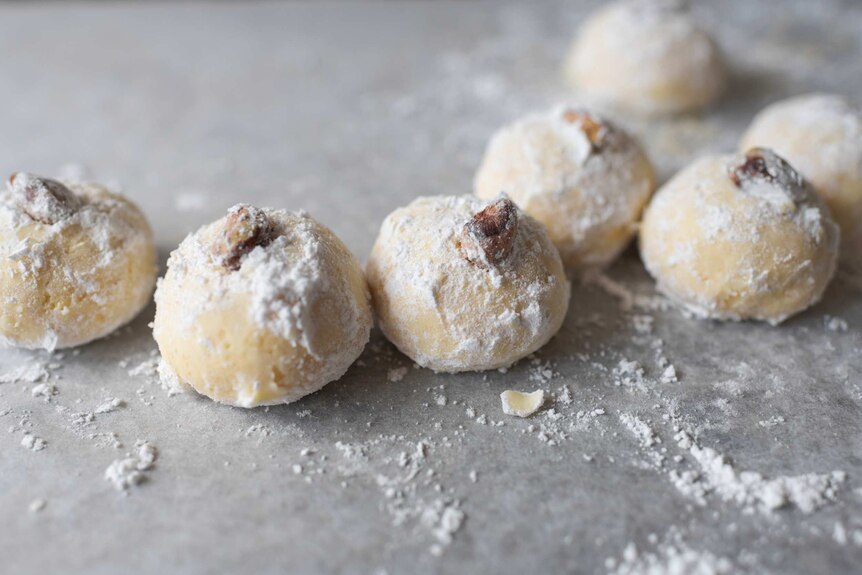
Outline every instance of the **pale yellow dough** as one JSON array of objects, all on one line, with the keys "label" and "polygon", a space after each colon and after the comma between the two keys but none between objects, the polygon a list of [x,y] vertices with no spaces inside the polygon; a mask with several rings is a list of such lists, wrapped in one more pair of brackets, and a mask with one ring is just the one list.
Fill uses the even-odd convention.
[{"label": "pale yellow dough", "polygon": [[[151,230],[143,214],[131,201],[95,183],[64,183],[77,206],[54,222],[41,221],[30,216],[15,197],[10,180],[6,190],[0,193],[0,341],[7,346],[48,349],[63,348],[81,345],[104,336],[133,319],[148,303],[156,278],[156,254]],[[19,175],[19,181],[36,178],[29,175]]]},{"label": "pale yellow dough", "polygon": [[169,385],[180,382],[219,402],[244,407],[290,403],[341,377],[365,348],[372,325],[370,298],[360,265],[345,245],[327,228],[303,212],[291,213],[283,210],[263,209],[273,228],[274,238],[268,245],[255,247],[240,259],[236,270],[227,269],[213,252],[213,246],[224,233],[225,217],[188,236],[170,256],[167,273],[157,286],[154,334],[164,361],[159,372]]},{"label": "pale yellow dough", "polygon": [[682,2],[671,0],[623,0],[601,7],[583,24],[571,49],[565,65],[565,75],[574,88],[586,99],[642,114],[659,114],[678,113],[706,107],[717,99],[725,86],[725,67],[719,51],[711,37],[695,23]]},{"label": "pale yellow dough", "polygon": [[499,130],[490,141],[474,181],[474,191],[479,198],[490,199],[502,192],[507,193],[522,209],[545,225],[568,270],[577,273],[589,268],[603,267],[611,263],[628,244],[635,233],[641,214],[655,187],[654,171],[646,155],[636,140],[620,128],[592,113],[577,108],[559,107],[546,113],[531,115]]},{"label": "pale yellow dough", "polygon": [[855,267],[862,267],[862,112],[837,95],[812,94],[792,98],[770,105],[757,115],[740,142],[741,150],[760,145],[770,147],[785,158],[807,178],[829,207],[842,232],[842,259]]},{"label": "pale yellow dough", "polygon": [[823,205],[800,176],[789,166],[765,151],[774,181],[756,178],[744,181],[741,187],[731,179],[731,170],[746,159],[742,156],[714,156],[702,158],[683,170],[658,191],[645,213],[640,232],[641,255],[646,267],[657,281],[659,289],[690,312],[699,317],[736,320],[757,319],[776,324],[818,301],[834,272],[839,240],[838,228]]},{"label": "pale yellow dough", "polygon": [[487,204],[473,197],[436,196],[420,198],[390,214],[384,222],[367,264],[367,274],[380,327],[389,340],[419,365],[443,372],[477,371],[505,367],[542,347],[561,327],[567,310],[570,290],[559,256],[541,224],[517,210],[518,224],[511,253],[497,264],[489,264],[465,258],[461,233],[465,224]]}]

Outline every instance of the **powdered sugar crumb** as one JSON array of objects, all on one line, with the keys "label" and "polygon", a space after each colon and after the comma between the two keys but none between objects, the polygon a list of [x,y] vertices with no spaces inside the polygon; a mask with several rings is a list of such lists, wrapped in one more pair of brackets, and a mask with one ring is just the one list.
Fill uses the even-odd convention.
[{"label": "powdered sugar crumb", "polygon": [[50,374],[47,368],[47,364],[42,362],[32,361],[11,368],[0,374],[0,384],[7,383],[35,383],[47,380]]},{"label": "powdered sugar crumb", "polygon": [[47,442],[43,439],[32,434],[28,432],[29,433],[25,433],[21,441],[22,446],[35,452],[44,450],[47,446]]},{"label": "powdered sugar crumb", "polygon": [[700,473],[694,473],[675,483],[680,490],[700,501],[706,493],[714,492],[725,501],[737,504],[747,513],[759,512],[768,513],[788,505],[796,507],[803,513],[808,514],[831,502],[836,500],[838,490],[846,478],[846,473],[839,470],[824,474],[811,473],[797,476],[783,476],[768,480],[757,472],[747,471],[738,472],[726,456],[709,447],[701,447],[686,431],[679,431],[675,437],[678,445],[689,452],[700,467]]},{"label": "powdered sugar crumb", "polygon": [[396,383],[402,381],[408,372],[409,371],[407,367],[391,368],[387,374],[387,380],[391,383]]},{"label": "powdered sugar crumb", "polygon": [[717,556],[709,551],[692,549],[683,540],[678,529],[672,528],[669,533],[669,540],[659,545],[654,551],[641,552],[634,542],[628,544],[623,551],[621,559],[609,558],[604,565],[612,575],[721,575],[734,572],[734,565],[728,558]]},{"label": "powdered sugar crumb", "polygon": [[111,412],[117,410],[126,406],[126,402],[124,400],[116,398],[107,398],[106,400],[94,409],[93,414],[102,414]]},{"label": "powdered sugar crumb", "polygon": [[34,500],[29,504],[28,509],[30,513],[36,513],[40,512],[46,508],[47,504],[47,500],[40,498]]},{"label": "powdered sugar crumb", "polygon": [[114,460],[106,470],[104,476],[117,490],[126,492],[131,488],[138,485],[147,479],[147,471],[152,469],[158,456],[158,449],[148,442],[139,440],[136,444],[137,452],[133,454],[128,454],[125,458]]}]

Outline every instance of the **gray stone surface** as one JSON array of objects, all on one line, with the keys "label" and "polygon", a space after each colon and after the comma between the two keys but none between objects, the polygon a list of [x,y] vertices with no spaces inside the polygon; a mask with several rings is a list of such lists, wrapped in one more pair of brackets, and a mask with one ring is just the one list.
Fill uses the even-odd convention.
[{"label": "gray stone surface", "polygon": [[[120,333],[60,357],[5,351],[0,373],[24,364],[56,363],[49,378],[60,392],[49,401],[31,395],[32,383],[0,383],[0,573],[433,573],[597,573],[619,566],[695,572],[696,566],[773,573],[852,573],[862,563],[862,307],[859,281],[840,276],[821,304],[781,326],[696,322],[662,306],[635,255],[630,252],[607,276],[639,296],[632,307],[596,283],[576,286],[567,323],[550,345],[506,373],[439,375],[415,368],[377,335],[364,357],[342,380],[291,406],[247,411],[225,407],[192,395],[168,396],[151,376],[128,372],[150,358],[152,306]],[[22,169],[50,174],[86,171],[94,179],[119,183],[152,219],[163,258],[186,234],[238,201],[310,210],[364,258],[384,215],[418,195],[466,193],[487,138],[502,122],[569,97],[559,79],[559,63],[577,24],[591,4],[382,3],[331,4],[0,4],[0,174]],[[862,7],[851,1],[737,1],[696,5],[697,14],[714,30],[734,67],[732,90],[711,114],[653,123],[619,118],[643,138],[664,177],[703,151],[730,149],[753,113],[771,100],[814,89],[858,95],[862,83]],[[674,441],[675,426],[732,461],[734,472],[755,471],[767,479],[845,471],[832,500],[808,514],[791,504],[771,512],[723,497],[690,450]],[[151,441],[161,453],[146,481],[123,495],[102,478],[108,464],[132,450],[137,439]],[[558,396],[529,421],[503,416],[497,395],[504,390],[540,388]],[[127,406],[76,425],[73,413],[91,411],[107,397],[122,398]],[[621,360],[640,362],[644,378],[618,376]],[[677,368],[679,383],[661,383],[662,355]],[[36,453],[19,445],[26,430],[48,442]],[[847,331],[828,330],[828,316],[846,320]],[[403,381],[388,381],[391,368],[408,367]],[[690,486],[678,489],[672,477],[688,471]],[[37,498],[47,502],[41,511],[27,510]],[[561,387],[569,387],[572,403],[562,401]],[[99,433],[116,433],[116,448]]]}]

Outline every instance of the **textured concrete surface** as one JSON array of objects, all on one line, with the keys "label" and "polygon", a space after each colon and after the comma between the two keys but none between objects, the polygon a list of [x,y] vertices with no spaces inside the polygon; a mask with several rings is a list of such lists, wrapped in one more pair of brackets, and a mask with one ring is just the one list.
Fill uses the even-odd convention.
[{"label": "textured concrete surface", "polygon": [[[577,285],[563,331],[540,354],[504,373],[441,376],[416,368],[377,336],[360,362],[342,380],[291,406],[247,411],[220,406],[193,395],[168,396],[147,371],[150,361],[152,306],[127,329],[62,358],[8,351],[0,353],[0,373],[24,365],[45,365],[58,392],[50,401],[32,395],[33,383],[0,383],[0,573],[290,572],[305,573],[578,573],[673,568],[785,573],[852,573],[862,563],[862,306],[859,281],[842,275],[821,304],[781,326],[698,322],[664,307],[633,252],[607,272],[613,282]],[[569,97],[559,79],[559,64],[576,25],[592,4],[384,3],[329,4],[0,4],[0,172],[76,173],[120,185],[150,216],[164,257],[186,234],[238,201],[310,210],[364,259],[385,214],[421,194],[466,193],[488,136],[502,123]],[[703,151],[729,150],[754,112],[776,98],[817,89],[858,96],[862,83],[862,7],[855,2],[736,1],[695,5],[698,16],[715,31],[734,68],[731,92],[710,114],[654,123],[619,118],[642,137],[664,177]],[[772,512],[726,496],[674,435],[679,428],[725,457],[735,473],[755,471],[767,479],[844,471],[847,478],[810,514],[791,503]],[[107,465],[132,450],[137,439],[150,441],[161,453],[145,482],[123,494],[102,478]],[[544,389],[557,397],[530,420],[503,416],[497,395],[508,389]],[[126,407],[81,421],[108,396],[123,399]],[[48,443],[40,452],[20,446],[27,431]],[[679,382],[662,382],[663,357],[676,367]],[[44,509],[28,510],[40,498]]]}]

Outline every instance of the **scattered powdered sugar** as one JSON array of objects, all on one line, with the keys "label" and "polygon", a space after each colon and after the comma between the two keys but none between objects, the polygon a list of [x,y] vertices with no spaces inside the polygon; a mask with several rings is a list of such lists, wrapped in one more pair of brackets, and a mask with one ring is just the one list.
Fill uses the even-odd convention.
[{"label": "scattered powdered sugar", "polygon": [[672,528],[669,533],[669,541],[659,544],[654,551],[640,552],[634,543],[629,543],[623,551],[621,559],[608,558],[604,565],[612,575],[720,575],[734,572],[734,565],[728,558],[719,557],[708,551],[691,549],[683,540],[678,529]]},{"label": "scattered powdered sugar", "polygon": [[134,367],[128,370],[127,374],[131,377],[143,377],[152,379],[158,376],[158,369],[161,359],[156,350],[153,350],[146,359]]},{"label": "scattered powdered sugar", "polygon": [[678,378],[677,374],[676,369],[673,365],[668,365],[663,372],[660,379],[660,382],[666,384],[674,383],[678,382]]},{"label": "scattered powdered sugar", "polygon": [[658,443],[661,443],[661,439],[657,436],[651,427],[637,416],[627,413],[622,413],[619,417],[624,426],[635,436],[644,447],[650,447]]},{"label": "scattered powdered sugar", "polygon": [[842,318],[830,316],[826,315],[828,316],[824,316],[824,325],[827,331],[835,333],[842,333],[848,331],[848,325],[847,321]]},{"label": "scattered powdered sugar", "polygon": [[848,530],[842,522],[836,522],[833,529],[832,538],[836,543],[843,546],[851,543],[857,547],[862,547],[862,529],[853,529],[848,532]]},{"label": "scattered powdered sugar", "polygon": [[143,481],[145,477],[143,473],[138,469],[138,461],[133,458],[122,459],[114,460],[105,471],[105,479],[111,482],[117,490],[123,491],[137,485]]},{"label": "scattered powdered sugar", "polygon": [[422,511],[421,522],[425,527],[430,529],[437,542],[430,547],[430,553],[435,556],[440,556],[446,547],[452,543],[454,535],[462,527],[465,515],[457,506],[457,502],[451,503],[438,499]]},{"label": "scattered powdered sugar", "polygon": [[167,362],[162,358],[158,358],[157,367],[157,372],[162,389],[165,390],[170,397],[187,392],[191,387],[181,380]]},{"label": "scattered powdered sugar", "polygon": [[105,471],[104,477],[119,491],[127,492],[130,488],[138,485],[147,479],[147,471],[152,469],[158,456],[158,449],[148,442],[138,440],[135,445],[138,451],[134,454],[129,453],[125,458],[114,460]]},{"label": "scattered powdered sugar", "polygon": [[[130,357],[120,361],[119,366],[125,369],[130,377],[142,378],[149,383],[158,384],[170,397],[187,392],[191,388],[179,379],[170,367],[160,355],[157,349],[153,349],[148,354],[146,358],[142,361]],[[138,396],[142,403],[150,406],[152,397],[148,399],[143,387],[137,390]],[[139,361],[134,367],[127,369],[133,361]]]},{"label": "scattered powdered sugar", "polygon": [[21,441],[22,446],[33,451],[39,451],[44,450],[47,446],[47,442],[43,439],[32,434],[28,432],[24,434],[24,435]]},{"label": "scattered powdered sugar", "polygon": [[634,309],[649,311],[667,310],[671,303],[660,294],[644,294],[636,293],[629,287],[611,278],[605,273],[600,270],[591,270],[581,278],[585,284],[596,285],[612,296],[618,299],[620,308],[624,313]]},{"label": "scattered powdered sugar", "polygon": [[94,409],[93,414],[102,414],[112,412],[117,410],[126,406],[126,402],[124,400],[116,398],[107,398],[106,400]]},{"label": "scattered powdered sugar", "polygon": [[47,402],[50,402],[53,397],[59,393],[57,387],[51,383],[40,383],[32,388],[31,393],[32,397],[38,397],[43,399]]},{"label": "scattered powdered sugar", "polygon": [[772,428],[784,424],[786,420],[784,417],[779,415],[780,416],[772,416],[768,419],[759,421],[758,425],[765,428]]},{"label": "scattered powdered sugar", "polygon": [[638,361],[633,361],[621,359],[613,371],[615,385],[622,386],[642,391],[648,391],[648,386],[644,369]]},{"label": "scattered powdered sugar", "polygon": [[50,375],[46,364],[35,361],[29,361],[23,364],[8,369],[0,374],[0,384],[7,383],[35,383],[47,380]]},{"label": "scattered powdered sugar", "polygon": [[391,368],[387,373],[387,380],[391,383],[396,383],[402,381],[408,372],[409,371],[407,367]]},{"label": "scattered powdered sugar", "polygon": [[136,447],[138,447],[138,459],[139,461],[138,470],[150,470],[158,456],[158,451],[156,447],[145,441],[136,441]]},{"label": "scattered powdered sugar", "polygon": [[[430,462],[431,455],[439,446],[428,440],[421,440],[405,445],[403,437],[382,435],[365,443],[353,443],[335,442],[335,448],[341,452],[343,461],[337,467],[337,472],[346,479],[373,478],[373,483],[382,493],[386,512],[390,514],[393,526],[403,529],[411,524],[421,527],[430,539],[428,551],[432,556],[439,556],[443,554],[463,525],[466,517],[457,498],[440,494],[445,492],[442,486],[434,481],[436,473]],[[395,456],[391,455],[398,446],[407,447]],[[449,447],[449,441],[444,439],[442,447]],[[342,487],[348,487],[348,482],[342,482]]]},{"label": "scattered powdered sugar", "polygon": [[673,478],[675,485],[683,492],[702,502],[704,494],[714,492],[724,500],[739,505],[748,513],[759,512],[768,513],[787,505],[792,505],[807,514],[835,500],[840,486],[846,479],[846,472],[836,470],[826,474],[807,474],[796,476],[783,476],[768,480],[757,472],[747,471],[738,472],[726,456],[709,447],[701,447],[686,431],[679,431],[675,437],[678,445],[689,452],[700,467],[701,472]]}]

